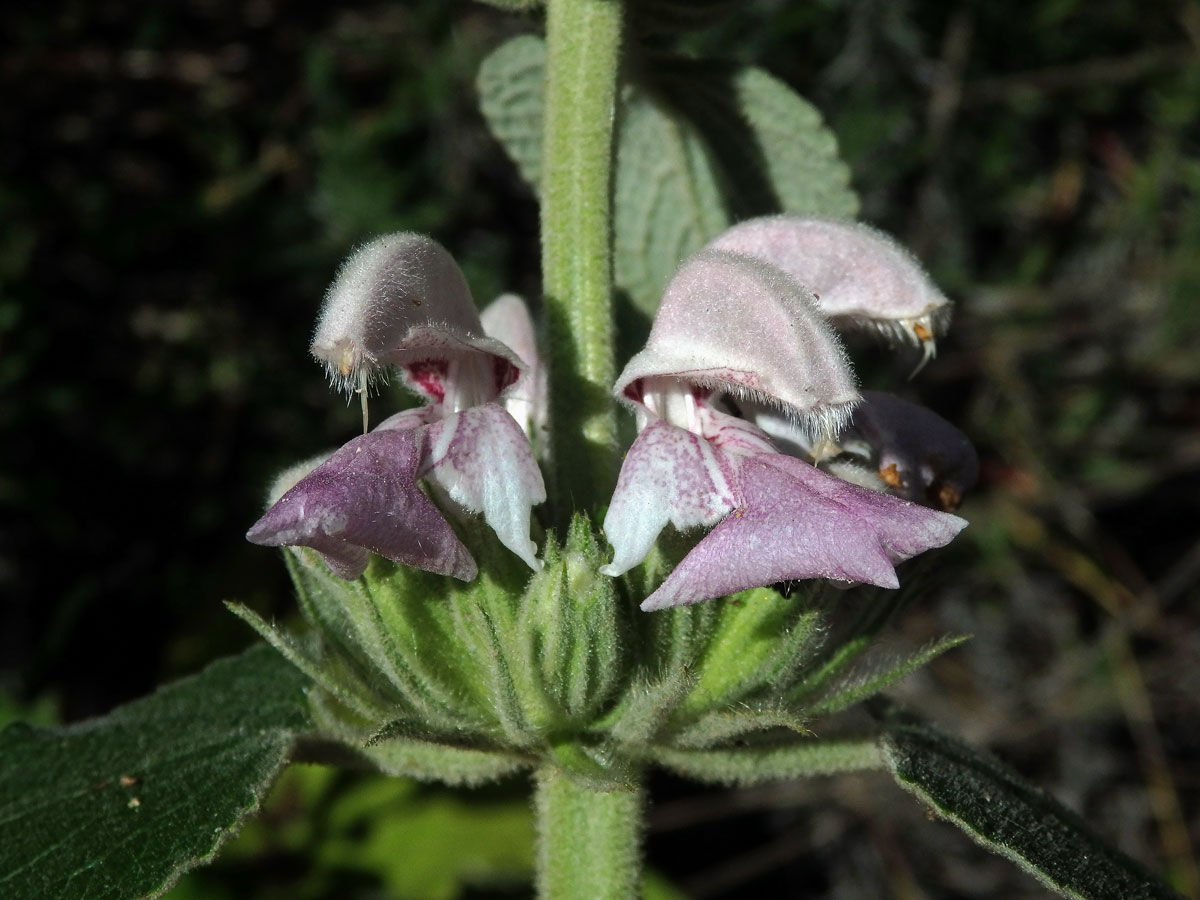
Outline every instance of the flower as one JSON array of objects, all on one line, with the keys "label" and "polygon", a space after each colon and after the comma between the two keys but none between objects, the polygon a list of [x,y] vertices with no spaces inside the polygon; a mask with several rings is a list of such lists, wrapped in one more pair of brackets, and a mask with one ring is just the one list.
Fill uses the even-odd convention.
[{"label": "flower", "polygon": [[844,479],[875,490],[888,491],[906,499],[949,512],[960,505],[964,492],[974,484],[978,474],[978,457],[966,436],[943,418],[926,408],[886,392],[862,391],[862,399],[834,445],[814,446],[808,435],[784,413],[755,403],[743,403],[739,412],[768,435],[781,451],[813,462]]},{"label": "flower", "polygon": [[978,476],[978,458],[972,445],[958,429],[929,409],[884,392],[863,391],[863,403],[855,409],[853,417],[839,441],[842,447],[869,460],[883,482],[899,496],[951,512],[958,507],[966,490],[973,486]]},{"label": "flower", "polygon": [[729,229],[710,242],[709,247],[747,254],[779,268],[812,291],[819,309],[841,328],[872,331],[893,344],[920,346],[924,354],[917,371],[936,355],[935,339],[949,326],[951,304],[910,253],[889,236],[865,224],[813,217],[781,215],[750,219]]},{"label": "flower", "polygon": [[684,262],[667,286],[646,347],[631,360],[615,384],[615,394],[637,414],[639,435],[626,456],[604,525],[615,557],[601,572],[617,576],[638,564],[668,521],[678,529],[715,526],[642,604],[644,611],[682,605],[785,580],[822,577],[842,582],[898,587],[895,563],[949,542],[966,524],[962,519],[832,477],[800,458],[783,453],[760,427],[732,413],[741,405],[788,416],[791,430],[809,446],[829,445],[860,400],[844,351],[811,292],[780,268],[742,253],[707,248]]},{"label": "flower", "polygon": [[[545,500],[544,485],[525,432],[502,403],[524,397],[527,413],[534,396],[524,385],[526,371],[537,366],[537,359],[524,359],[485,332],[460,270],[442,246],[421,235],[402,233],[381,237],[357,250],[344,265],[327,295],[311,349],[338,386],[363,392],[395,366],[407,387],[427,401],[427,405],[392,415],[373,430],[350,441],[288,490],[246,534],[251,542],[272,546],[308,546],[320,552],[331,569],[342,578],[355,578],[365,570],[370,550],[400,563],[470,581],[476,574],[476,563],[439,510],[417,484],[424,480],[438,500],[453,512],[480,512],[504,545],[535,569],[541,567],[528,531],[531,507]],[[498,327],[527,314],[518,298],[506,298],[501,312],[490,317]],[[522,354],[535,356],[531,327]]]}]

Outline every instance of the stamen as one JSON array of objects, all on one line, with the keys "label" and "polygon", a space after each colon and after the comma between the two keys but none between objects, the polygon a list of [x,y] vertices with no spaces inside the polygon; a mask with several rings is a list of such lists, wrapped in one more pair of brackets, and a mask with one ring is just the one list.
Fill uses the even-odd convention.
[{"label": "stamen", "polygon": [[366,434],[369,429],[368,400],[368,379],[366,368],[362,367],[359,373],[359,385],[356,392],[360,394],[362,413],[363,433]]},{"label": "stamen", "polygon": [[936,356],[936,343],[933,330],[930,325],[929,317],[923,317],[912,323],[912,332],[920,342],[920,346],[923,351],[922,357],[907,378],[911,381]]}]

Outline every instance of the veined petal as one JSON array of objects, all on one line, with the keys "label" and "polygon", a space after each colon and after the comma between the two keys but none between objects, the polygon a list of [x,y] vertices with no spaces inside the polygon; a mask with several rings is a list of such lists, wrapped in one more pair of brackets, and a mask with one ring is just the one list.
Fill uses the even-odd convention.
[{"label": "veined petal", "polygon": [[408,430],[430,424],[440,418],[440,411],[433,407],[423,406],[403,410],[390,416],[375,427],[374,431],[397,430]]},{"label": "veined petal", "polygon": [[468,581],[476,575],[476,564],[441,514],[417,486],[423,432],[419,429],[384,429],[354,438],[285,493],[246,534],[249,541],[266,546],[307,546],[319,551],[335,573],[344,578],[355,578],[366,569],[369,550],[401,563]]},{"label": "veined petal", "polygon": [[915,258],[885,233],[859,223],[789,215],[780,215],[747,220],[724,232],[708,245],[712,248],[743,253],[780,268],[814,292],[820,309],[839,325],[873,329],[891,340],[923,346],[931,357],[935,338],[944,332],[950,316],[951,303],[933,283]]},{"label": "veined petal", "polygon": [[603,528],[614,549],[613,562],[600,568],[602,574],[613,576],[626,572],[644,559],[655,539],[669,521],[679,530],[714,524],[741,503],[733,479],[735,464],[731,455],[700,436],[662,421],[654,421],[641,432],[626,456]]},{"label": "veined petal", "polygon": [[776,453],[777,449],[765,432],[750,422],[717,410],[707,403],[697,402],[695,415],[701,436],[713,443],[717,447],[736,455],[751,455],[763,453]]},{"label": "veined petal", "polygon": [[524,365],[520,378],[501,396],[504,406],[529,437],[544,445],[546,436],[548,403],[548,390],[545,368],[541,365],[536,340],[536,331],[526,303],[520,296],[511,293],[502,295],[481,312],[482,326],[486,335],[501,342],[514,351]]},{"label": "veined petal", "polygon": [[[405,378],[410,387],[439,403],[455,381],[487,382],[463,386],[490,401],[517,377],[522,364],[503,343],[485,336],[465,278],[449,253],[432,239],[415,233],[398,233],[380,237],[357,249],[343,265],[326,296],[311,348],[314,355],[323,362],[335,383],[348,390],[359,390],[383,375],[387,365],[405,366]],[[447,379],[446,361],[465,371]]]},{"label": "veined petal", "polygon": [[835,434],[858,398],[853,375],[837,336],[817,308],[811,292],[778,268],[744,254],[706,249],[683,262],[668,284],[645,349],[632,358],[614,386],[617,396],[631,405],[641,404],[641,381],[664,378],[782,407],[815,434]]},{"label": "veined petal", "polygon": [[643,611],[693,603],[784,580],[822,577],[842,581],[897,587],[894,563],[949,542],[966,524],[964,520],[834,479],[800,460],[778,454],[763,454],[738,459],[738,474],[744,504],[728,516],[686,556],[659,588],[642,603]]},{"label": "veined petal", "polygon": [[978,474],[978,458],[970,442],[962,432],[931,410],[888,393],[865,391],[863,404],[857,408],[845,435],[847,439],[861,438],[870,448],[881,478],[900,496],[948,511],[957,508],[965,492],[974,484]]},{"label": "veined petal", "polygon": [[481,512],[502,543],[534,569],[540,569],[542,564],[536,557],[536,546],[529,536],[531,508],[546,499],[544,484],[527,437],[509,413],[498,404],[491,403],[467,409],[429,425],[424,431],[426,442],[420,475],[438,485],[453,500],[471,512]]}]

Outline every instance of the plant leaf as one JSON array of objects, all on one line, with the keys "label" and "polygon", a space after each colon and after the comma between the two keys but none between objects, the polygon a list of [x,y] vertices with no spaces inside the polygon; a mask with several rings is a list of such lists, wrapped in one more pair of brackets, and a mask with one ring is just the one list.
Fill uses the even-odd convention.
[{"label": "plant leaf", "polygon": [[481,111],[491,131],[517,166],[524,179],[537,193],[540,179],[544,87],[543,83],[546,52],[544,41],[532,35],[522,35],[510,39],[492,52],[481,64],[476,82]]},{"label": "plant leaf", "polygon": [[1065,896],[1102,900],[1134,900],[1178,897],[1135,861],[1108,847],[1080,818],[1042,790],[1031,785],[1000,761],[926,725],[900,721],[889,724],[881,742],[885,760],[898,783],[990,850],[1011,859],[1050,888]]},{"label": "plant leaf", "polygon": [[679,719],[713,708],[714,703],[734,704],[760,688],[777,695],[789,668],[799,666],[814,653],[821,640],[821,608],[805,596],[783,597],[772,589],[754,588],[715,602],[719,615],[703,656],[695,667],[695,685],[676,714]]},{"label": "plant leaf", "polygon": [[727,709],[719,709],[709,712],[675,732],[670,738],[671,745],[678,749],[706,749],[729,743],[734,739],[746,734],[778,728],[784,728],[802,734],[812,734],[805,728],[805,720],[798,712],[773,704],[742,703]]},{"label": "plant leaf", "polygon": [[453,786],[473,787],[494,781],[531,766],[530,759],[510,752],[472,746],[478,738],[466,733],[458,744],[406,736],[402,732],[380,734],[372,731],[371,724],[335,701],[328,694],[314,693],[310,703],[313,716],[322,734],[338,742],[350,751],[348,762],[367,766],[384,774],[409,777],[423,781],[434,781]]},{"label": "plant leaf", "polygon": [[873,736],[868,738],[836,739],[799,738],[788,743],[770,744],[766,743],[731,749],[711,750],[680,750],[657,747],[647,760],[689,778],[713,784],[745,786],[778,780],[851,771],[882,769],[884,765],[877,739]]},{"label": "plant leaf", "polygon": [[814,718],[831,714],[872,697],[947,651],[968,640],[969,636],[948,636],[935,641],[915,652],[886,664],[870,662],[859,670],[852,670],[848,676],[828,690],[824,696],[809,705],[803,707],[805,715]]},{"label": "plant leaf", "polygon": [[727,208],[734,219],[779,212],[850,218],[858,213],[858,200],[850,185],[850,171],[839,157],[836,138],[824,124],[820,112],[786,85],[760,68],[690,60],[671,59],[658,62],[658,81],[671,104],[685,116],[711,147],[728,182]]},{"label": "plant leaf", "polygon": [[643,92],[629,89],[625,95],[619,119],[614,187],[614,278],[618,288],[626,292],[636,309],[653,316],[666,282],[682,260],[693,253],[732,222],[724,206],[713,159],[700,136],[686,122]]},{"label": "plant leaf", "polygon": [[310,729],[303,675],[275,651],[259,644],[241,655],[216,662],[199,674],[175,683],[99,718],[57,730],[13,725],[0,734],[0,893],[7,897],[82,900],[158,897],[185,871],[210,860],[247,814],[253,812],[291,751],[298,735]]},{"label": "plant leaf", "polygon": [[761,69],[699,61],[659,58],[650,65],[650,82],[644,89],[627,91],[619,121],[614,200],[614,279],[639,311],[652,316],[664,286],[678,264],[735,221],[758,215],[781,212],[848,218],[858,213],[858,199],[849,185],[849,170],[838,155],[836,139],[814,106]]},{"label": "plant leaf", "polygon": [[[783,212],[850,218],[858,212],[858,199],[849,185],[849,170],[838,155],[836,138],[824,124],[819,111],[780,81],[758,68],[663,57],[651,59],[645,83],[626,85],[619,108],[614,186],[614,280],[639,314],[652,316],[666,282],[679,263],[735,221],[755,215]],[[545,53],[542,39],[527,34],[508,40],[489,55],[478,70],[477,85],[481,110],[492,132],[536,191],[540,176]]]}]

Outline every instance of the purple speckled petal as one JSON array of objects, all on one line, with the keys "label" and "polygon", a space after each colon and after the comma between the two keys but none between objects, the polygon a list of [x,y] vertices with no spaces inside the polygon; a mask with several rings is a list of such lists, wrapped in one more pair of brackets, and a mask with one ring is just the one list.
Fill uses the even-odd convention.
[{"label": "purple speckled petal", "polygon": [[707,249],[687,259],[676,272],[665,290],[646,348],[632,358],[615,384],[615,394],[629,404],[642,404],[642,381],[671,379],[684,384],[785,407],[816,434],[836,433],[858,398],[854,377],[837,336],[821,314],[810,291],[780,269],[740,253]]},{"label": "purple speckled petal", "polygon": [[898,494],[912,500],[946,510],[956,509],[965,491],[973,485],[978,475],[978,458],[972,445],[963,433],[931,410],[887,393],[864,391],[864,403],[856,409],[844,436],[847,440],[859,437],[871,447],[882,479]]},{"label": "purple speckled petal", "polygon": [[624,573],[644,559],[655,539],[669,521],[681,530],[713,524],[741,503],[733,479],[736,463],[732,455],[698,435],[661,421],[654,421],[642,431],[626,456],[604,525],[604,530],[614,549],[613,562],[600,568],[600,573],[614,576]]},{"label": "purple speckled petal", "polygon": [[425,430],[426,442],[425,457],[420,475],[438,485],[454,501],[472,512],[482,512],[485,520],[504,544],[535,570],[542,568],[536,557],[536,546],[529,536],[531,507],[544,501],[546,497],[543,481],[527,437],[513,417],[500,405],[492,403],[470,408],[434,423]]},{"label": "purple speckled petal", "polygon": [[892,565],[924,551],[947,543],[967,524],[959,518],[842,482],[799,460],[778,453],[739,458],[737,473],[744,501],[687,555],[660,587],[641,604],[644,611],[693,603],[784,580],[820,577],[892,587],[899,585]]},{"label": "purple speckled petal", "polygon": [[755,218],[736,225],[713,240],[708,247],[746,254],[783,270],[816,294],[819,308],[841,325],[873,328],[893,339],[926,346],[931,353],[933,339],[944,330],[949,318],[950,303],[930,279],[915,258],[889,236],[861,223],[788,215]]},{"label": "purple speckled petal", "polygon": [[344,578],[355,578],[365,570],[370,550],[395,561],[468,581],[476,575],[476,564],[441,514],[416,485],[425,432],[421,428],[378,430],[352,440],[288,491],[247,533],[247,540],[265,546],[307,546],[319,551],[335,573]]}]

